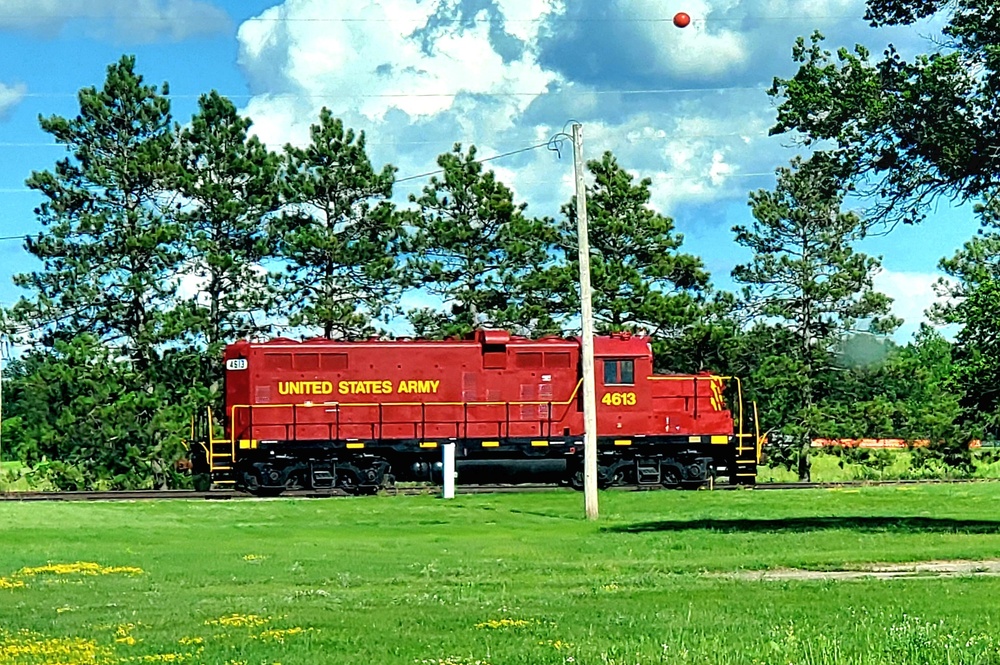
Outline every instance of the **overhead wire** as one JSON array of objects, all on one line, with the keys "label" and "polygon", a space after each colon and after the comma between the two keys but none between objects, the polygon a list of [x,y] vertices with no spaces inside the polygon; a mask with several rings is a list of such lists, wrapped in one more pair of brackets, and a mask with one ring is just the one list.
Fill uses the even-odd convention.
[{"label": "overhead wire", "polygon": [[[673,22],[673,17],[610,17],[590,18],[547,15],[530,19],[510,18],[464,18],[438,19],[434,17],[409,18],[256,16],[242,19],[243,22],[312,22],[335,23],[389,23],[400,22],[427,23],[433,19],[434,27],[475,23],[492,23],[498,20],[508,23],[539,23],[546,22],[587,23],[665,23]],[[449,97],[467,94],[483,97],[561,96],[685,94],[742,90],[768,90],[766,86],[720,86],[716,87],[622,89],[614,90],[588,90],[566,89],[535,91],[475,92],[468,91],[405,93],[365,93],[353,96],[364,99],[428,98]],[[93,14],[48,14],[28,15],[0,14],[0,20],[63,19],[161,19],[161,16]],[[747,17],[694,18],[694,23],[758,20],[818,20],[854,18],[846,16],[769,16],[759,17]],[[266,95],[239,94],[224,96],[233,100],[246,100],[260,97],[302,99],[313,100],[331,98],[335,95],[314,95],[298,93],[277,93]],[[551,140],[478,160],[481,164],[552,145]],[[65,98],[76,97],[78,93],[38,92],[26,92],[21,96],[31,98]],[[62,145],[57,143],[0,142],[0,148],[25,147],[56,147]],[[396,184],[432,176],[441,173],[441,169],[395,179]],[[0,188],[0,193],[9,194],[34,192],[28,188]],[[182,94],[165,95],[174,99],[199,99],[203,94]],[[723,174],[725,178],[773,175],[766,173]],[[0,241],[24,239],[27,235],[0,236]],[[433,142],[372,143],[368,145],[403,145]],[[707,176],[678,176],[663,179],[696,179]],[[730,136],[746,136],[746,133],[734,133]],[[707,137],[730,135],[703,135]]]},{"label": "overhead wire", "polygon": [[[381,146],[410,146],[451,144],[455,143],[470,144],[476,143],[476,139],[467,137],[462,137],[452,140],[440,140],[432,141],[428,140],[414,141],[374,141],[366,140],[366,147]],[[750,131],[746,132],[734,132],[702,134],[683,132],[684,140],[709,138],[760,137],[767,137],[767,131]],[[65,144],[53,142],[40,142],[36,143],[26,142],[6,142],[0,141],[0,149],[7,148],[66,148]],[[513,142],[506,138],[504,142]],[[644,141],[647,137],[642,137]]]},{"label": "overhead wire", "polygon": [[[427,24],[433,20],[433,27],[453,25],[492,24],[496,22],[520,24],[562,23],[577,24],[603,23],[647,24],[673,23],[674,16],[608,16],[596,17],[568,16],[564,14],[548,13],[542,16],[528,18],[500,16],[484,17],[439,17],[435,16],[391,17],[297,16],[261,15],[235,19],[240,23],[368,23],[386,24],[391,23]],[[0,21],[13,21],[24,22],[50,20],[101,20],[134,21],[138,20],[165,21],[163,14],[122,14],[109,11],[105,13],[83,14],[31,13],[0,13]],[[691,17],[691,23],[728,23],[748,21],[781,21],[864,20],[858,15],[768,15],[757,15],[704,17]]]},{"label": "overhead wire", "polygon": [[[574,87],[556,90],[484,92],[465,90],[428,92],[386,93],[363,93],[349,95],[353,98],[364,99],[395,99],[456,97],[464,94],[477,97],[521,97],[619,95],[632,96],[641,95],[684,94],[735,91],[767,91],[771,86],[732,86],[672,88],[604,89],[578,89]],[[317,100],[339,98],[344,96],[333,93],[322,94],[287,93],[236,94],[219,94],[231,100],[242,101],[265,97],[269,99],[286,99]],[[25,92],[22,98],[76,98],[79,92]],[[204,93],[171,93],[163,96],[171,99],[200,99]]]}]

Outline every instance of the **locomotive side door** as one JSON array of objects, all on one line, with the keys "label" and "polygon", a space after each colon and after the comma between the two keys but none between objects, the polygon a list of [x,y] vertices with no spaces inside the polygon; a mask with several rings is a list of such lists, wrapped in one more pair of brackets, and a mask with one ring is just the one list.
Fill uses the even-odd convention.
[{"label": "locomotive side door", "polygon": [[637,378],[644,377],[641,358],[619,356],[597,358],[597,391],[598,432],[600,436],[616,437],[616,445],[631,445],[633,435],[644,434],[648,431],[648,415],[651,410],[649,389],[645,382],[640,383]]}]

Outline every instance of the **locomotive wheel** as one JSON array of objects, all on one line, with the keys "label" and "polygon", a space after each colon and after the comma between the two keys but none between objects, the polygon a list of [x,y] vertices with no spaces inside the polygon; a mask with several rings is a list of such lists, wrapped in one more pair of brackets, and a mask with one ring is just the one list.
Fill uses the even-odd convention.
[{"label": "locomotive wheel", "polygon": [[624,484],[625,480],[625,474],[621,469],[620,465],[613,465],[610,467],[600,467],[598,473],[598,485],[599,489],[606,489],[610,487]]},{"label": "locomotive wheel", "polygon": [[668,488],[675,488],[680,486],[683,480],[683,471],[677,464],[664,464],[661,468],[661,484]]},{"label": "locomotive wheel", "polygon": [[256,494],[260,488],[259,480],[256,474],[250,471],[245,471],[243,474],[243,486],[246,490],[248,492],[252,494]]},{"label": "locomotive wheel", "polygon": [[285,486],[265,485],[261,485],[261,479],[257,472],[251,470],[243,472],[243,488],[249,493],[255,496],[262,497],[273,497],[278,496],[290,487]]},{"label": "locomotive wheel", "polygon": [[352,465],[344,465],[336,467],[336,486],[343,491],[352,495],[356,495],[360,493],[359,484],[359,470]]},{"label": "locomotive wheel", "polygon": [[[597,483],[598,489],[604,490],[614,485],[623,479],[620,474],[609,475],[600,469],[598,471]],[[585,481],[584,470],[580,469],[571,473],[568,477],[568,483],[571,488],[578,491],[584,491]]]}]

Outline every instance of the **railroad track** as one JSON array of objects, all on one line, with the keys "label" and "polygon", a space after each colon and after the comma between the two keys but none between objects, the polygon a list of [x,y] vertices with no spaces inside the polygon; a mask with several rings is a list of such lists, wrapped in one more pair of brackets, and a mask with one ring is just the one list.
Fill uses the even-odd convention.
[{"label": "railroad track", "polygon": [[[189,490],[133,490],[96,492],[86,491],[45,492],[28,491],[0,493],[0,501],[133,501],[175,499],[220,501],[258,498],[249,494],[231,490],[215,490],[204,492]],[[974,479],[955,479],[951,480],[906,480],[858,481],[815,483],[761,483],[750,488],[732,485],[716,485],[713,490],[788,490],[849,488],[894,485],[955,484],[998,482],[994,480]],[[574,492],[568,488],[550,485],[521,484],[517,485],[477,485],[457,486],[456,491],[458,495],[509,493],[532,493],[556,491]],[[347,497],[346,493],[338,491],[291,490],[284,493],[280,498],[316,498]],[[428,486],[424,487],[398,487],[383,493],[390,495],[438,495],[441,488]],[[604,491],[651,491],[664,489],[659,487],[619,486]]]},{"label": "railroad track", "polygon": [[[191,490],[130,490],[128,491],[66,491],[44,492],[28,491],[0,493],[0,501],[134,501],[173,499],[222,501],[237,499],[260,499],[246,492],[230,490],[195,491]],[[550,491],[569,490],[550,485],[487,486],[466,486],[457,489],[457,494],[509,493],[524,493]],[[335,490],[288,490],[278,498],[318,498],[349,497],[346,492]],[[435,495],[440,493],[440,489],[433,487],[403,487],[383,491],[384,495]]]}]

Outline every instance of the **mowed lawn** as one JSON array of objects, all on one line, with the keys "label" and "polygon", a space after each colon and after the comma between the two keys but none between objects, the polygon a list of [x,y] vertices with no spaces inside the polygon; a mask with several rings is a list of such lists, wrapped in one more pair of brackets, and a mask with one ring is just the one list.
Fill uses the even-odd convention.
[{"label": "mowed lawn", "polygon": [[600,522],[582,520],[583,496],[568,492],[523,495],[461,496],[452,502],[426,496],[319,500],[266,500],[111,503],[0,503],[0,665],[169,662],[270,664],[353,663],[629,664],[644,663],[1000,663],[1000,578],[983,575],[884,580],[752,579],[745,571],[788,568],[822,571],[863,568],[873,562],[1000,559],[1000,483],[849,490],[602,493]]}]

